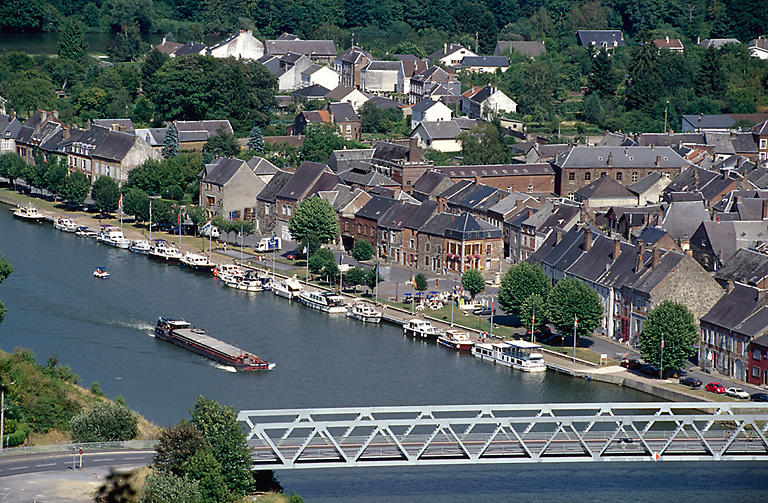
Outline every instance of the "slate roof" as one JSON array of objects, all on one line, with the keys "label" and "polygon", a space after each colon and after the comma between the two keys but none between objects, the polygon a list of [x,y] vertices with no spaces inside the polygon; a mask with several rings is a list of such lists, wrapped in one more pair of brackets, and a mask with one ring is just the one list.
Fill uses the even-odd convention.
[{"label": "slate roof", "polygon": [[397,204],[391,206],[388,211],[386,211],[378,221],[378,226],[390,230],[402,230],[411,215],[419,206],[414,204],[398,202]]},{"label": "slate roof", "polygon": [[443,236],[447,226],[455,216],[455,215],[448,213],[438,213],[433,216],[418,229],[420,233],[437,236]]},{"label": "slate roof", "polygon": [[432,139],[455,139],[460,135],[462,131],[456,123],[452,121],[422,121],[416,128],[417,130],[420,126],[424,130],[428,137]]},{"label": "slate roof", "polygon": [[320,84],[314,84],[309,86],[302,88],[292,92],[291,95],[308,99],[321,99],[325,97],[331,91]]},{"label": "slate roof", "polygon": [[267,54],[283,55],[292,52],[310,56],[323,56],[328,57],[337,55],[337,50],[335,44],[332,40],[293,40],[279,39],[277,40],[267,40],[265,46],[265,50]]},{"label": "slate roof", "polygon": [[538,234],[547,235],[557,228],[562,228],[568,223],[578,216],[580,212],[580,207],[572,204],[556,204],[549,202],[532,216],[521,223],[524,225],[529,225],[535,228]]},{"label": "slate roof", "polygon": [[418,81],[425,82],[429,81],[434,82],[448,82],[451,78],[449,73],[440,67],[435,65],[433,65],[422,71],[414,75],[412,78]]},{"label": "slate roof", "polygon": [[473,209],[478,205],[500,190],[484,184],[477,184],[467,191],[463,191],[451,197],[447,201],[450,206],[454,206],[465,209]]},{"label": "slate roof", "polygon": [[557,157],[556,164],[562,167],[571,169],[576,168],[598,168],[608,166],[619,168],[646,167],[671,168],[678,168],[690,166],[690,162],[686,160],[669,147],[644,147],[640,146],[618,147],[603,147],[575,146]]},{"label": "slate roof", "polygon": [[180,56],[192,54],[199,54],[207,49],[207,45],[199,42],[190,41],[181,46],[172,53],[176,56]]},{"label": "slate roof", "polygon": [[0,117],[5,117],[5,124],[0,123],[0,138],[9,139],[16,139],[22,127],[22,123],[15,118],[11,119],[10,116],[5,115]]},{"label": "slate roof", "polygon": [[345,50],[339,57],[340,60],[346,63],[353,64],[357,64],[361,59],[366,58],[369,62],[374,58],[370,53],[361,48],[356,46],[352,46]]},{"label": "slate roof", "polygon": [[201,181],[204,182],[222,186],[226,184],[244,163],[244,161],[234,158],[222,157],[211,163],[205,165],[204,174]]},{"label": "slate roof", "polygon": [[332,103],[328,105],[329,110],[334,122],[358,122],[360,120],[351,104],[347,103]]},{"label": "slate roof", "polygon": [[335,88],[327,93],[324,97],[330,101],[340,101],[345,98],[355,90],[355,88],[342,86],[340,85]]},{"label": "slate roof", "polygon": [[442,184],[450,183],[452,186],[453,182],[450,182],[450,178],[445,174],[440,172],[430,170],[424,172],[414,183],[412,187],[412,191],[428,194],[432,194],[434,190]]},{"label": "slate roof", "polygon": [[657,183],[661,180],[664,175],[658,172],[652,172],[634,183],[626,187],[632,194],[639,195],[644,193],[653,187]]},{"label": "slate roof", "polygon": [[277,198],[299,201],[309,192],[317,181],[327,168],[327,166],[323,164],[305,161],[299,167],[289,180],[277,194]]},{"label": "slate roof", "polygon": [[205,120],[201,121],[173,121],[179,133],[179,141],[196,141],[188,139],[195,133],[205,132],[205,139],[218,135],[221,128],[225,134],[233,134],[233,130],[229,120]]},{"label": "slate roof", "polygon": [[424,201],[418,206],[412,209],[404,225],[405,228],[413,229],[417,230],[423,227],[426,223],[434,214],[437,210],[437,202],[433,201]]},{"label": "slate roof", "polygon": [[702,39],[699,45],[706,48],[712,48],[719,49],[725,45],[731,43],[738,44],[742,43],[738,39],[734,38],[715,38],[711,39]]},{"label": "slate roof", "polygon": [[462,45],[450,43],[429,55],[428,56],[429,59],[439,59],[454,53],[462,49],[468,49]]},{"label": "slate roof", "polygon": [[349,184],[359,185],[369,187],[379,186],[392,187],[398,187],[401,185],[398,183],[374,169],[370,169],[366,170],[357,168],[353,168],[339,173],[340,178]]},{"label": "slate roof", "polygon": [[723,262],[727,262],[734,255],[738,249],[752,247],[756,245],[758,241],[768,242],[768,225],[764,222],[760,221],[756,222],[742,221],[706,221],[702,223],[704,232],[708,238],[713,251],[718,257],[722,256]]},{"label": "slate roof", "polygon": [[399,108],[402,104],[392,99],[381,96],[373,96],[366,101],[375,105],[382,110],[393,109]]},{"label": "slate roof", "polygon": [[758,339],[758,344],[767,345],[768,339],[765,334],[766,330],[768,327],[768,308],[764,307],[759,308],[745,320],[737,325],[734,330],[739,333],[744,334],[754,339]]},{"label": "slate roof", "polygon": [[762,121],[754,126],[751,130],[754,133],[758,135],[768,135],[768,121]]},{"label": "slate roof", "polygon": [[381,141],[376,141],[374,144],[374,159],[389,161],[395,161],[408,158],[409,152],[409,148],[410,147],[394,143]]},{"label": "slate roof", "polygon": [[722,114],[713,115],[699,114],[682,114],[682,120],[689,123],[696,129],[730,129],[736,122],[731,116]]},{"label": "slate roof", "polygon": [[488,209],[489,213],[497,214],[503,217],[507,217],[509,213],[519,209],[520,203],[531,200],[536,200],[529,195],[514,191],[508,196],[502,199]]},{"label": "slate roof", "polygon": [[160,146],[164,145],[165,136],[168,128],[148,128],[146,129],[136,129],[135,134],[143,139],[151,146]]},{"label": "slate roof", "polygon": [[666,231],[657,227],[652,226],[648,226],[643,229],[637,237],[637,241],[641,241],[647,245],[654,245],[660,241],[663,237],[669,235]]},{"label": "slate roof", "polygon": [[613,147],[624,146],[634,146],[638,143],[626,135],[612,132],[606,132],[603,138],[597,144],[597,146],[609,146]]},{"label": "slate roof", "polygon": [[310,197],[317,194],[318,192],[330,190],[343,182],[337,174],[326,171],[325,170],[306,194],[305,197]]},{"label": "slate roof", "polygon": [[623,198],[631,198],[635,195],[621,184],[615,180],[612,176],[606,174],[588,185],[581,188],[576,191],[575,195],[583,199]]},{"label": "slate roof", "polygon": [[489,165],[435,166],[433,169],[445,174],[453,178],[464,177],[472,177],[519,176],[542,175],[554,175],[554,171],[549,163],[535,163],[531,164],[511,164]]},{"label": "slate roof", "polygon": [[399,72],[402,67],[402,61],[372,61],[365,67],[365,71],[392,71]]},{"label": "slate roof", "polygon": [[736,253],[726,261],[724,265],[715,272],[714,277],[721,285],[725,285],[729,279],[735,282],[757,287],[758,282],[768,277],[768,255],[747,248],[743,248],[736,251]]},{"label": "slate roof", "polygon": [[263,157],[253,156],[247,163],[249,167],[255,174],[260,175],[273,175],[280,171],[280,169]]},{"label": "slate roof", "polygon": [[257,200],[274,203],[277,195],[283,188],[293,175],[293,173],[282,171],[278,171],[257,196]]},{"label": "slate roof", "polygon": [[447,189],[438,195],[437,197],[443,199],[448,199],[455,196],[462,191],[467,190],[475,184],[472,180],[468,180],[464,179],[457,182],[452,186]]},{"label": "slate roof", "polygon": [[397,200],[390,198],[376,195],[371,198],[356,214],[357,216],[378,222],[383,215],[388,212],[391,207],[399,203]]},{"label": "slate roof", "polygon": [[465,67],[498,67],[500,68],[509,66],[509,61],[507,57],[503,56],[467,56],[462,59],[461,65]]},{"label": "slate roof", "polygon": [[544,41],[498,41],[495,48],[494,53],[495,56],[503,55],[506,50],[514,51],[531,58],[537,57],[546,52],[546,47]]},{"label": "slate roof", "polygon": [[134,134],[135,130],[134,125],[131,119],[123,118],[125,119],[93,119],[92,124],[114,130],[120,131],[131,134]]},{"label": "slate roof", "polygon": [[712,220],[709,212],[701,202],[695,201],[693,202],[676,202],[672,203],[665,208],[664,213],[659,222],[659,227],[664,229],[675,239],[686,237],[690,238],[702,222],[707,222]]},{"label": "slate roof", "polygon": [[428,67],[428,63],[426,59],[422,59],[410,54],[394,54],[393,56],[402,62],[405,77],[408,78],[424,70]]},{"label": "slate roof", "polygon": [[444,237],[459,240],[485,239],[494,238],[501,238],[503,234],[501,230],[482,220],[476,220],[473,216],[468,213],[464,213],[461,215],[455,216],[447,224],[445,228]]},{"label": "slate roof", "polygon": [[757,289],[750,287],[736,284],[731,292],[724,295],[701,319],[701,321],[729,329],[733,330],[750,316],[760,304],[759,293]]},{"label": "slate roof", "polygon": [[431,108],[439,105],[446,106],[438,101],[429,98],[425,98],[413,106],[412,109],[413,112],[425,112]]},{"label": "slate roof", "polygon": [[121,162],[133,146],[137,138],[132,134],[124,133],[110,130],[104,138],[91,153],[91,156],[114,161]]},{"label": "slate roof", "polygon": [[577,37],[579,44],[586,47],[589,46],[601,46],[605,45],[609,47],[620,46],[625,46],[622,30],[577,30]]},{"label": "slate roof", "polygon": [[675,133],[671,134],[665,133],[642,133],[638,136],[637,143],[641,146],[648,146],[652,145],[659,146],[668,146],[673,147],[681,144],[688,145],[706,145],[707,143],[704,133]]},{"label": "slate roof", "polygon": [[344,171],[351,168],[353,165],[357,165],[363,162],[369,162],[373,159],[374,149],[370,148],[371,149],[354,149],[334,150],[331,155],[328,164],[331,169],[337,172]]}]

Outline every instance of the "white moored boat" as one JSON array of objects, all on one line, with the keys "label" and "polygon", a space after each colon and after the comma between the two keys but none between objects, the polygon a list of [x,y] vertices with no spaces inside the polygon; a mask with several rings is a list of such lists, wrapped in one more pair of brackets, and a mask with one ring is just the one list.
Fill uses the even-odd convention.
[{"label": "white moored boat", "polygon": [[75,234],[80,237],[97,238],[98,236],[98,232],[88,227],[85,226],[81,226],[76,228]]},{"label": "white moored boat", "polygon": [[543,358],[542,349],[541,345],[524,341],[508,341],[510,342],[492,343],[476,343],[472,349],[472,354],[476,357],[527,372],[541,372],[547,369],[546,364]]},{"label": "white moored boat", "polygon": [[227,287],[233,288],[239,290],[251,292],[260,292],[264,290],[264,287],[262,281],[254,271],[248,271],[247,273],[238,275],[228,275],[220,277]]},{"label": "white moored boat", "polygon": [[18,206],[13,212],[14,217],[24,220],[38,222],[43,220],[46,217],[41,213],[30,203],[26,206]]},{"label": "white moored boat", "polygon": [[347,316],[369,323],[380,323],[382,318],[382,313],[374,308],[375,307],[366,302],[356,302],[352,307],[348,309]]},{"label": "white moored boat", "polygon": [[241,276],[245,274],[243,268],[238,265],[234,264],[222,263],[224,264],[218,264],[213,270],[213,274],[215,277],[222,278],[229,276]]},{"label": "white moored boat", "polygon": [[167,262],[177,262],[182,258],[183,254],[173,245],[162,239],[156,239],[152,241],[148,255],[151,258]]},{"label": "white moored boat", "polygon": [[61,231],[71,233],[75,233],[78,228],[76,224],[71,220],[67,218],[61,217],[57,217],[53,223],[54,228]]},{"label": "white moored boat", "polygon": [[469,338],[466,333],[453,330],[447,330],[444,335],[438,337],[437,342],[441,345],[460,351],[470,351],[474,345],[474,341]]},{"label": "white moored boat", "polygon": [[299,302],[311,308],[331,314],[344,314],[348,311],[342,296],[331,292],[317,292],[304,290],[299,294],[298,299]]},{"label": "white moored boat", "polygon": [[217,266],[205,255],[192,253],[188,253],[183,255],[180,261],[181,265],[196,271],[210,272]]},{"label": "white moored boat", "polygon": [[122,230],[118,227],[106,226],[100,230],[97,240],[102,243],[119,248],[126,249],[130,246],[130,241],[124,237]]},{"label": "white moored boat", "polygon": [[431,325],[431,323],[425,320],[417,319],[411,319],[403,325],[404,335],[421,338],[436,339],[445,333],[441,330]]},{"label": "white moored boat", "polygon": [[151,247],[148,241],[144,240],[135,240],[137,241],[132,241],[129,247],[130,251],[135,253],[147,255]]},{"label": "white moored boat", "polygon": [[296,299],[303,289],[302,285],[295,275],[293,277],[285,279],[281,281],[275,281],[271,283],[272,290],[276,295],[290,299]]}]

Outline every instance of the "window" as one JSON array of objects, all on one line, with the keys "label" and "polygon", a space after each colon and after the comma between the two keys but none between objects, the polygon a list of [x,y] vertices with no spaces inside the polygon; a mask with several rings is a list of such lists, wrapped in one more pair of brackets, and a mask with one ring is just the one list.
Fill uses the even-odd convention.
[{"label": "window", "polygon": [[752,369],[752,376],[755,377],[759,378],[760,376],[760,368],[756,366],[753,366]]},{"label": "window", "polygon": [[575,172],[569,172],[568,175],[568,180],[571,181],[575,181]]},{"label": "window", "polygon": [[351,133],[351,125],[347,124],[345,129],[347,133]]},{"label": "window", "polygon": [[[409,246],[412,250],[415,246],[415,242],[413,238],[412,237],[409,241]],[[426,247],[426,251],[429,251],[429,246],[427,242]]]},{"label": "window", "polygon": [[616,180],[620,182],[621,182],[623,177],[623,173],[621,172],[617,172],[616,175]]},{"label": "window", "polygon": [[585,172],[584,176],[584,180],[586,181],[590,181],[591,179],[591,172]]},{"label": "window", "polygon": [[492,251],[492,247],[491,244],[487,244],[486,247],[486,253],[487,255],[491,255]]},{"label": "window", "polygon": [[753,349],[753,356],[752,354],[753,359],[759,361],[761,358],[761,353],[760,349]]},{"label": "window", "polygon": [[215,198],[210,196],[207,196],[206,199],[206,205],[209,207],[211,207],[215,205]]},{"label": "window", "polygon": [[529,184],[528,187],[528,193],[532,193],[533,192],[533,188],[534,188],[533,184]]},{"label": "window", "polygon": [[[425,244],[425,252],[429,253],[430,251],[430,244],[431,243],[427,242]],[[411,239],[411,248],[413,248],[413,239]]]},{"label": "window", "polygon": [[638,181],[638,174],[637,172],[633,172],[632,175],[632,183],[634,183]]},{"label": "window", "polygon": [[768,139],[760,139],[760,145],[759,149],[761,150],[765,150],[768,149]]},{"label": "window", "polygon": [[603,177],[606,176],[607,173],[605,172],[601,172],[601,175],[599,176]]}]

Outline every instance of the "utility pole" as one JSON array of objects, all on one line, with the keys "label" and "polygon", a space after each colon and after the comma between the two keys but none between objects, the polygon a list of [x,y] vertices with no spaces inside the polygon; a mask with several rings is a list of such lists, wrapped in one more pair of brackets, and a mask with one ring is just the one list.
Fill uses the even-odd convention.
[{"label": "utility pole", "polygon": [[667,131],[667,124],[668,112],[669,100],[666,100],[666,102],[664,114],[664,131],[663,131],[666,135]]},{"label": "utility pole", "polygon": [[494,299],[492,295],[491,300],[491,306],[490,325],[490,336],[492,339],[493,335],[493,327],[494,307]]},{"label": "utility pole", "polygon": [[533,306],[532,309],[531,331],[531,342],[534,343],[535,341],[534,331],[535,323],[535,306]]},{"label": "utility pole", "polygon": [[663,333],[661,337],[660,348],[660,371],[659,369],[660,375],[660,379],[664,380],[663,379],[663,356],[664,344],[664,338]]},{"label": "utility pole", "polygon": [[453,279],[453,289],[451,299],[451,327],[455,326],[454,325],[454,305],[456,301],[456,297],[455,299],[456,293],[456,281],[457,280]]}]

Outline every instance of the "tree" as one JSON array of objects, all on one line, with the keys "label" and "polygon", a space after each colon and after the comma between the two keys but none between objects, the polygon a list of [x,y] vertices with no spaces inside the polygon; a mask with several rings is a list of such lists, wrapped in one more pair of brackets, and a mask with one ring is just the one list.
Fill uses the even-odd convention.
[{"label": "tree", "polygon": [[58,196],[60,196],[67,176],[67,168],[64,162],[57,156],[53,156],[46,165],[46,170],[45,177],[48,190]]},{"label": "tree", "polygon": [[599,326],[603,316],[603,307],[599,295],[594,290],[578,279],[572,278],[566,278],[557,283],[550,293],[548,299],[548,310],[550,320],[561,333],[566,334],[573,332],[575,317],[578,319],[577,336],[586,336]]},{"label": "tree", "polygon": [[183,420],[173,426],[165,429],[161,432],[159,442],[155,449],[155,454],[152,465],[159,470],[167,471],[179,476],[183,476],[185,469],[184,464],[198,452],[207,449],[208,445],[199,430],[190,422]]},{"label": "tree", "polygon": [[261,130],[258,126],[253,126],[250,132],[249,137],[248,143],[247,145],[249,149],[254,151],[261,155],[265,154],[265,145]]},{"label": "tree", "polygon": [[168,55],[160,52],[155,48],[148,53],[143,64],[142,64],[140,72],[142,89],[147,95],[151,95],[154,91],[155,79],[155,75],[166,62],[170,59]]},{"label": "tree", "polygon": [[22,176],[26,166],[24,161],[17,153],[7,153],[0,155],[0,175],[8,179],[12,188],[15,186],[14,181],[17,178]]},{"label": "tree", "polygon": [[427,56],[424,49],[409,41],[400,41],[396,47],[391,51],[395,54],[410,54],[415,56],[418,58],[423,58]]},{"label": "tree", "polygon": [[651,41],[646,41],[636,48],[629,68],[629,78],[627,84],[625,105],[628,110],[649,110],[663,95],[663,85],[660,75],[658,61],[658,49]]},{"label": "tree", "polygon": [[347,284],[353,286],[354,289],[357,290],[357,286],[365,284],[366,271],[359,267],[351,267],[347,272],[344,278],[346,280]]},{"label": "tree", "polygon": [[522,304],[530,295],[537,294],[546,300],[550,290],[550,281],[539,265],[534,265],[527,262],[521,262],[508,270],[502,278],[498,296],[499,300],[499,306],[506,312],[515,316],[521,317],[523,313],[521,309]]},{"label": "tree", "polygon": [[162,154],[164,158],[168,158],[175,157],[179,154],[179,144],[178,131],[174,123],[170,123],[167,129],[162,150]]},{"label": "tree", "polygon": [[364,284],[372,291],[376,288],[377,283],[381,281],[381,277],[378,273],[378,265],[377,267],[369,269],[366,271]]},{"label": "tree", "polygon": [[428,287],[428,283],[427,279],[425,275],[419,272],[414,278],[414,286],[417,291],[421,292],[426,291]]},{"label": "tree", "polygon": [[93,184],[91,191],[91,196],[97,208],[103,214],[111,212],[117,209],[120,197],[120,192],[118,184],[114,179],[108,176],[100,176]]},{"label": "tree", "polygon": [[[13,267],[7,260],[4,256],[0,255],[0,284],[13,272]],[[5,315],[7,311],[2,301],[0,301],[0,325],[4,319]]]},{"label": "tree", "polygon": [[221,128],[220,128],[215,136],[211,137],[205,144],[203,148],[203,158],[206,160],[212,160],[215,156],[224,157],[234,157],[241,152],[240,146],[233,134],[226,132]]},{"label": "tree", "polygon": [[73,442],[98,442],[131,440],[138,435],[138,416],[124,405],[98,402],[92,406],[71,419],[71,436]]},{"label": "tree", "polygon": [[184,466],[185,473],[190,478],[198,481],[201,498],[202,503],[216,503],[229,500],[229,492],[226,483],[222,474],[221,466],[210,450],[200,450],[187,460]]},{"label": "tree", "polygon": [[485,289],[485,280],[479,270],[473,268],[467,270],[463,273],[461,278],[464,289],[470,293],[472,299],[473,301],[476,295]]},{"label": "tree", "polygon": [[82,203],[88,195],[90,188],[90,184],[86,175],[81,172],[77,171],[68,174],[65,179],[63,185],[60,195],[66,201],[73,203]]},{"label": "tree", "polygon": [[714,99],[719,99],[723,97],[726,91],[727,79],[721,63],[719,52],[716,48],[708,47],[702,58],[696,82],[696,90],[699,95],[708,97]]},{"label": "tree", "polygon": [[310,254],[308,261],[308,269],[314,274],[318,275],[322,273],[327,263],[335,263],[335,259],[332,251],[326,248],[321,248]]},{"label": "tree", "polygon": [[41,109],[50,109],[56,102],[56,98],[53,84],[48,76],[36,70],[32,70],[21,73],[14,81],[13,85],[9,86],[3,96],[8,99],[10,106],[18,111],[22,111],[30,115],[36,110]]},{"label": "tree", "polygon": [[67,18],[62,26],[58,42],[58,54],[60,58],[70,59],[76,61],[80,61],[87,54],[88,46],[85,36],[85,30],[83,25],[77,18]]},{"label": "tree", "polygon": [[141,499],[142,503],[165,503],[169,502],[180,503],[202,503],[198,481],[180,477],[172,473],[161,471],[152,471],[145,479],[143,494]]},{"label": "tree", "polygon": [[81,121],[86,122],[95,119],[104,117],[108,104],[108,97],[105,90],[97,87],[88,87],[81,91],[74,100],[74,112],[79,116]]},{"label": "tree", "polygon": [[369,260],[373,257],[374,251],[373,247],[368,241],[361,239],[357,239],[354,244],[352,252],[353,257],[358,261],[364,261]]},{"label": "tree", "polygon": [[346,144],[345,139],[338,135],[334,125],[325,123],[321,124],[310,124],[305,127],[305,137],[301,152],[302,160],[323,163],[327,162],[331,154],[335,150],[339,150],[344,148]]},{"label": "tree", "polygon": [[247,493],[252,487],[253,479],[251,474],[252,458],[235,412],[231,407],[226,407],[214,401],[200,396],[191,411],[192,421],[208,443],[214,457],[220,464],[223,477],[230,492],[234,495],[241,496]]},{"label": "tree", "polygon": [[135,216],[136,220],[140,222],[148,220],[149,216],[149,202],[150,200],[145,191],[135,187],[130,187],[124,194],[124,210],[125,214],[131,215]]},{"label": "tree", "polygon": [[617,87],[618,79],[613,67],[613,59],[608,54],[607,50],[602,49],[597,52],[592,59],[592,70],[588,77],[589,94],[596,94],[602,98],[614,96]]},{"label": "tree", "polygon": [[114,62],[134,61],[142,52],[143,46],[143,42],[139,25],[136,23],[123,23],[119,32],[111,43],[107,47],[106,52]]},{"label": "tree", "polygon": [[[690,310],[683,304],[669,300],[665,300],[651,310],[643,324],[642,331],[639,337],[639,343],[642,357],[644,361],[661,369],[672,369],[676,370],[684,367],[686,360],[695,355],[698,341],[698,334],[694,317]],[[663,338],[664,344],[663,351],[660,344]]]},{"label": "tree", "polygon": [[336,239],[340,231],[336,212],[329,202],[317,196],[313,196],[301,202],[298,206],[295,213],[289,223],[289,230],[294,239],[308,247],[310,254],[314,253],[321,245],[330,243]]},{"label": "tree", "polygon": [[533,331],[541,331],[547,323],[548,319],[548,306],[546,298],[536,292],[525,298],[520,307],[520,311],[519,318],[524,328],[527,330],[531,329],[531,324],[533,320]]},{"label": "tree", "polygon": [[500,140],[499,130],[490,122],[484,122],[473,127],[470,131],[462,133],[458,137],[461,142],[462,148],[463,163],[470,165],[504,164],[508,161],[508,152],[506,147]]}]

